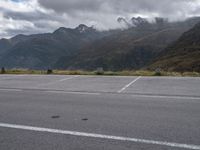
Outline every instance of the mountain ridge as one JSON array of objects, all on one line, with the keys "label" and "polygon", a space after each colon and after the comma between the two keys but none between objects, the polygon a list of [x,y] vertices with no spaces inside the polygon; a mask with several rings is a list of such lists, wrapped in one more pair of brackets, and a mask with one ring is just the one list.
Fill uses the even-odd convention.
[{"label": "mountain ridge", "polygon": [[151,69],[160,68],[164,70],[171,71],[178,71],[182,72],[187,71],[195,71],[200,72],[200,22],[197,24],[191,29],[183,34],[178,40],[168,47],[158,56],[150,67]]},{"label": "mountain ridge", "polygon": [[174,23],[172,24],[168,23],[162,26],[154,26],[152,23],[148,26],[140,26],[121,31],[117,34],[105,37],[92,43],[81,49],[77,55],[70,58],[62,57],[57,63],[55,68],[74,69],[78,69],[93,70],[96,68],[101,67],[107,70],[122,70],[139,69],[144,67],[150,64],[153,59],[163,50],[170,44],[178,39],[181,35],[183,33],[192,27],[192,25],[189,27],[184,25],[189,23],[184,22],[182,27],[178,26],[181,25],[178,23],[174,25]]},{"label": "mountain ridge", "polygon": [[200,18],[191,18],[181,22],[169,22],[163,18],[157,18],[157,23],[149,23],[139,17],[135,20],[140,20],[141,24],[121,30],[121,29],[105,31],[98,31],[93,26],[89,27],[81,23],[78,27],[72,29],[70,28],[61,27],[53,32],[49,33],[29,35],[18,35],[10,39],[0,39],[0,63],[1,67],[12,68],[45,69],[49,68],[58,69],[77,69],[94,70],[100,66],[106,70],[124,70],[139,69],[148,66],[157,57],[171,44],[177,40],[183,33],[193,27],[196,23],[200,21]]}]

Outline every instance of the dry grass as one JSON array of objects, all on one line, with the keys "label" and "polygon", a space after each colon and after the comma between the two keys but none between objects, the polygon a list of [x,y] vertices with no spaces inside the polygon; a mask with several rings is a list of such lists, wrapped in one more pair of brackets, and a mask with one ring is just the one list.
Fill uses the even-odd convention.
[{"label": "dry grass", "polygon": [[[182,73],[178,72],[168,72],[162,71],[158,73],[159,72],[144,70],[134,70],[130,71],[130,70],[119,71],[113,72],[115,71],[105,71],[100,73],[96,71],[92,71],[76,70],[53,70],[52,75],[96,75],[113,76],[170,76],[191,77],[200,77],[200,73],[196,72],[186,72]],[[37,70],[19,69],[13,69],[11,70],[5,70],[5,73],[3,74],[34,74],[43,75],[47,74],[47,71],[43,70]]]}]

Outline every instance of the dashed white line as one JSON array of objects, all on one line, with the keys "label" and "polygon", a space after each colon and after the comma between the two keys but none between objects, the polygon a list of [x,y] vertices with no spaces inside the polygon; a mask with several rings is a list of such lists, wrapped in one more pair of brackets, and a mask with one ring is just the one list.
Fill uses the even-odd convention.
[{"label": "dashed white line", "polygon": [[135,82],[141,78],[141,76],[138,77],[132,81],[128,84],[123,87],[123,88],[118,91],[118,93],[122,93],[124,91],[130,86],[135,83]]},{"label": "dashed white line", "polygon": [[94,138],[98,138],[103,139],[123,141],[128,142],[132,142],[139,143],[156,145],[172,147],[181,148],[195,150],[200,150],[200,145],[185,144],[179,143],[169,142],[163,141],[159,141],[143,139],[134,138],[118,136],[107,135],[91,133],[82,132],[63,130],[47,128],[36,127],[32,126],[21,125],[2,123],[0,123],[0,127],[7,128],[25,130],[39,132],[45,132],[50,133],[67,135],[85,137]]}]

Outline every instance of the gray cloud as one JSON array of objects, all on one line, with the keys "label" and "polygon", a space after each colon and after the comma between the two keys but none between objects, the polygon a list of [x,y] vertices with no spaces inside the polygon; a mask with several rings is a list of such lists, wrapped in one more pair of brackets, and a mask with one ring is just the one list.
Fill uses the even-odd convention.
[{"label": "gray cloud", "polygon": [[[189,16],[196,15],[200,15],[200,9],[196,6],[200,6],[199,0],[58,0],[54,1],[50,0],[38,0],[38,1],[42,7],[53,10],[59,14],[66,14],[69,16],[68,20],[71,22],[88,23],[96,23],[97,28],[104,28],[102,29],[111,28],[116,28],[120,26],[116,22],[116,18],[120,16],[128,18],[139,15],[151,18],[156,17],[162,17],[169,18],[169,20],[183,20]],[[70,17],[74,18],[71,21]]]},{"label": "gray cloud", "polygon": [[199,14],[200,12],[197,8],[192,7],[192,4],[196,5],[200,5],[198,1],[199,0],[58,0],[54,1],[50,0],[39,0],[39,3],[43,6],[47,8],[55,10],[57,12],[64,12],[69,14],[79,12],[91,12],[95,13],[100,12],[100,13],[104,12],[118,14],[138,13],[145,14],[157,14],[161,16],[185,16],[191,13],[195,9]]},{"label": "gray cloud", "polygon": [[187,17],[196,16],[200,15],[200,0],[18,0],[18,3],[11,0],[0,0],[0,19],[1,23],[0,28],[0,37],[9,37],[19,33],[29,34],[36,33],[47,32],[51,32],[57,28],[61,26],[70,27],[74,27],[81,23],[89,25],[95,25],[98,29],[103,29],[117,28],[121,26],[116,22],[117,17],[121,16],[129,19],[134,16],[138,16],[138,15],[152,18],[153,17],[165,17],[170,19],[168,20],[182,20]]},{"label": "gray cloud", "polygon": [[101,6],[104,2],[101,0],[93,0],[95,1],[89,0],[60,0],[56,1],[44,0],[39,0],[39,3],[44,6],[44,7],[53,9],[58,12],[66,12],[83,11],[95,11],[99,10]]}]

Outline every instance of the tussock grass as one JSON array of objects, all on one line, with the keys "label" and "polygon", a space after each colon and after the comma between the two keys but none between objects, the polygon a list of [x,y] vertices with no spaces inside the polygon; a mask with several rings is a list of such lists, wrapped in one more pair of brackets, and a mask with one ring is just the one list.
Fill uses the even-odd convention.
[{"label": "tussock grass", "polygon": [[18,74],[16,75],[20,74],[18,75],[23,74],[45,74],[46,71],[36,70],[21,69],[12,69],[10,70],[5,70],[5,73],[3,74]]},{"label": "tussock grass", "polygon": [[[160,72],[145,70],[133,70],[115,71],[104,71],[99,73],[98,71],[93,71],[75,70],[52,70],[51,75],[97,75],[102,76],[100,75],[109,76],[171,76],[178,77],[200,77],[200,72],[182,72],[184,73],[178,72],[172,72],[160,71]],[[5,72],[1,73],[4,74],[15,74],[19,75],[22,74],[27,74],[44,75],[49,74],[47,70],[38,70],[20,69],[14,69],[6,70],[5,68]]]}]

